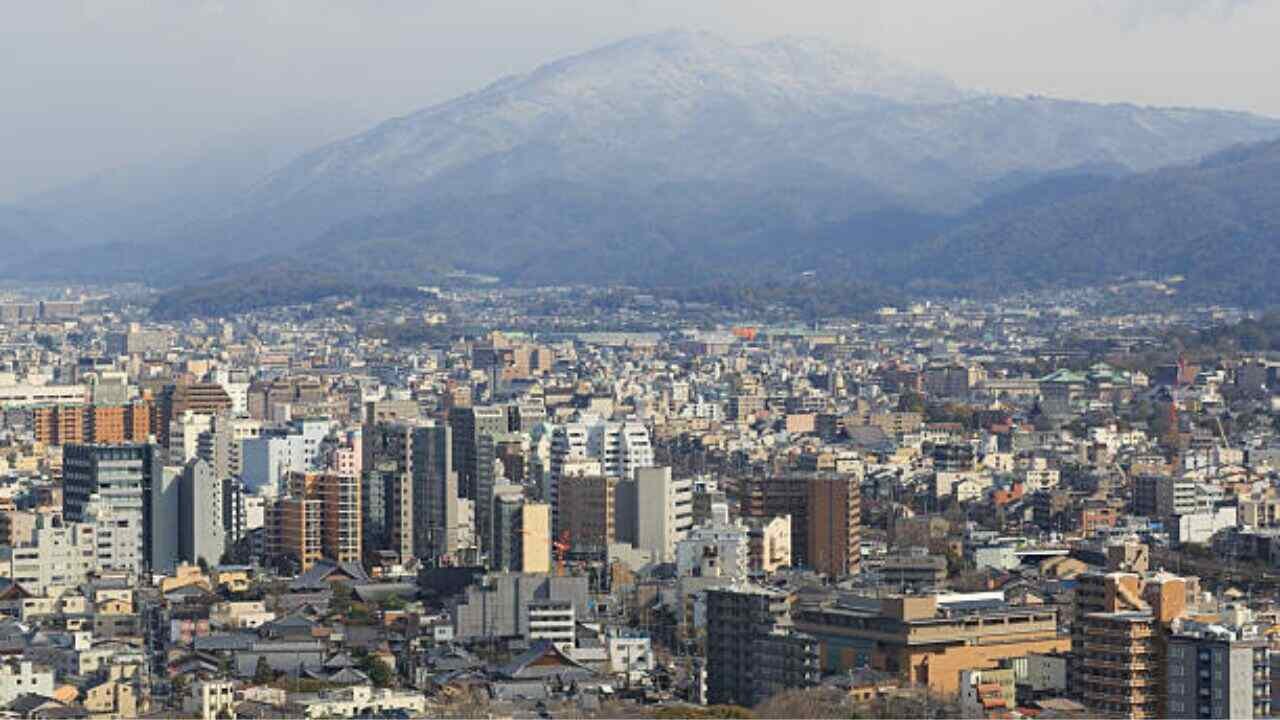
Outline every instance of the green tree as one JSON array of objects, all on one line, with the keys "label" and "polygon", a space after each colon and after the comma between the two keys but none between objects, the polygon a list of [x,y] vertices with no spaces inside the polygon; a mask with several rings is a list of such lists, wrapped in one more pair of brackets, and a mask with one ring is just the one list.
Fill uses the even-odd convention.
[{"label": "green tree", "polygon": [[368,655],[360,660],[360,668],[369,676],[370,680],[376,687],[381,688],[390,687],[394,680],[394,673],[387,664],[377,657],[373,655]]},{"label": "green tree", "polygon": [[275,678],[275,673],[272,669],[264,656],[260,656],[257,662],[253,678],[255,684],[261,685],[271,683]]}]

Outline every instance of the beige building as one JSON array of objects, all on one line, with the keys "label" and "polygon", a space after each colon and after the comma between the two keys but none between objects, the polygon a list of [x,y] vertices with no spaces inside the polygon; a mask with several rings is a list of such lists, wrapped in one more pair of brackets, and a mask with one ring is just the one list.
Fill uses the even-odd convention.
[{"label": "beige building", "polygon": [[792,563],[791,530],[791,519],[788,514],[767,519],[753,519],[748,522],[749,534],[749,563],[751,571],[770,573],[784,567],[790,567]]},{"label": "beige building", "polygon": [[811,478],[808,488],[809,521],[808,525],[809,565],[819,572],[838,577],[857,573],[860,569],[861,556],[860,537],[860,485],[856,478],[845,475]]},{"label": "beige building", "polygon": [[882,597],[840,596],[820,601],[803,603],[792,611],[796,629],[818,639],[823,672],[843,672],[864,666],[898,675],[903,683],[927,686],[931,691],[952,697],[960,690],[960,673],[968,669],[995,669],[1003,659],[1024,657],[1029,654],[1068,650],[1070,639],[1059,634],[1057,609],[1044,607],[1011,606],[1005,603],[1000,592],[990,593]]}]

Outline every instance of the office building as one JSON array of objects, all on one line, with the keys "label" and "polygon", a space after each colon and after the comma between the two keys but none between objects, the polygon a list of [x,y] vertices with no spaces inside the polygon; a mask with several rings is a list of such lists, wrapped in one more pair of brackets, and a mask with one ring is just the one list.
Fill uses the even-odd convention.
[{"label": "office building", "polygon": [[791,522],[789,515],[770,518],[748,518],[744,520],[748,528],[749,554],[749,568],[751,572],[771,573],[792,565]]},{"label": "office building", "polygon": [[681,577],[698,576],[712,576],[728,578],[735,580],[746,580],[750,567],[750,547],[749,534],[745,525],[733,524],[724,519],[693,527],[676,544],[675,558],[677,573]]},{"label": "office building", "polygon": [[790,517],[792,566],[815,569],[828,574],[840,576],[858,572],[860,560],[860,485],[855,475],[820,472],[795,472],[772,477],[756,476],[745,481],[741,504],[741,514],[747,518],[768,519],[784,515]]},{"label": "office building", "polygon": [[841,577],[857,573],[860,568],[861,555],[860,514],[860,487],[856,478],[846,475],[811,478],[809,483],[808,556],[810,567],[819,572],[835,577]]},{"label": "office building", "polygon": [[1166,520],[1176,515],[1191,515],[1203,510],[1210,509],[1208,503],[1202,502],[1195,480],[1167,475],[1144,475],[1135,478],[1132,505],[1133,514]]},{"label": "office building", "polygon": [[247,487],[253,492],[263,487],[282,488],[285,477],[290,473],[310,471],[317,468],[322,444],[330,432],[332,422],[322,419],[302,419],[291,422],[286,428],[279,430],[260,430],[258,437],[242,437],[242,477]]},{"label": "office building", "polygon": [[576,615],[573,602],[565,600],[552,600],[548,599],[531,601],[527,607],[528,619],[528,641],[533,642],[544,640],[551,642],[564,652],[569,652],[575,647],[576,628],[575,621]]},{"label": "office building", "polygon": [[941,695],[952,696],[959,690],[959,672],[969,669],[994,669],[1005,659],[1025,657],[1028,653],[1066,651],[1071,644],[1068,638],[1059,634],[1056,608],[1008,605],[1001,592],[952,594],[866,596],[836,592],[824,598],[816,598],[792,609],[796,628],[818,640],[822,671],[840,674],[863,666],[896,675],[902,683],[924,686]]},{"label": "office building", "polygon": [[0,549],[0,556],[7,567],[9,577],[27,592],[39,596],[59,593],[82,585],[93,575],[104,572],[120,572],[139,578],[144,567],[136,541],[140,530],[136,516],[132,513],[117,515],[108,507],[95,500],[88,506],[84,522],[66,522],[57,515],[38,515],[30,541]]},{"label": "office building", "polygon": [[448,423],[451,430],[452,456],[454,468],[458,474],[458,496],[476,500],[478,478],[481,472],[492,473],[493,454],[483,460],[479,457],[481,436],[492,436],[508,432],[509,424],[506,408],[501,406],[476,406],[472,407],[455,407],[449,412]]},{"label": "office building", "polygon": [[[402,524],[412,528],[412,555],[424,558],[440,558],[456,554],[462,529],[458,511],[458,478],[452,463],[452,429],[448,426],[427,421],[410,423],[396,421],[378,423],[366,427],[363,440],[364,465],[381,472],[391,472],[400,476],[396,483],[408,482],[410,498],[408,512],[402,506],[397,517]],[[395,486],[403,493],[404,484]]]},{"label": "office building", "polygon": [[408,474],[397,472],[391,466],[364,472],[361,485],[361,510],[362,516],[363,550],[370,559],[376,553],[383,551],[393,552],[402,563],[414,556],[413,547],[414,523],[411,478]]},{"label": "office building", "polygon": [[67,445],[63,452],[63,508],[66,519],[71,522],[84,522],[91,498],[96,495],[99,502],[117,516],[132,515],[137,518],[139,555],[154,569],[161,571],[170,565],[177,552],[177,506],[172,474],[167,479],[155,445]]},{"label": "office building", "polygon": [[464,597],[451,608],[455,640],[466,641],[477,638],[530,638],[530,605],[548,601],[565,603],[572,607],[576,620],[590,622],[588,582],[586,576],[571,576],[559,577],[542,574],[490,573],[479,583],[468,588]]},{"label": "office building", "polygon": [[1090,582],[1078,598],[1073,629],[1073,676],[1069,679],[1073,690],[1091,710],[1137,718],[1166,717],[1164,673],[1166,642],[1170,625],[1186,613],[1188,600],[1195,596],[1197,586],[1185,578],[1163,573],[1146,576],[1128,572],[1113,572],[1101,577],[1101,584]]},{"label": "office building", "polygon": [[152,405],[149,401],[138,401],[128,404],[62,405],[50,405],[33,408],[33,429],[36,441],[49,445],[146,443],[150,441]]},{"label": "office building", "polygon": [[603,550],[616,541],[615,520],[615,500],[618,483],[616,479],[593,475],[563,477],[560,482],[558,497],[559,509],[558,515],[561,519],[560,532],[568,534],[568,538],[573,547],[582,550]]},{"label": "office building", "polygon": [[199,435],[197,443],[197,456],[209,463],[215,476],[222,478],[242,478],[244,474],[244,442],[260,436],[262,431],[261,421],[245,417],[234,417],[227,415],[213,416],[212,427]]},{"label": "office building", "polygon": [[166,386],[160,393],[156,403],[157,420],[154,424],[159,444],[167,449],[170,444],[169,435],[173,420],[188,412],[204,415],[214,415],[229,411],[232,405],[231,399],[223,388],[216,383],[182,383]]}]

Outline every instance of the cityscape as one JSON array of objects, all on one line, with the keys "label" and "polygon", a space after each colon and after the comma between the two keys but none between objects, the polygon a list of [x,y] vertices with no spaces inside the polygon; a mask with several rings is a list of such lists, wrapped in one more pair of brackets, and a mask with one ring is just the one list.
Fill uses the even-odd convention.
[{"label": "cityscape", "polygon": [[[143,68],[186,53],[150,30],[183,28],[193,46],[244,51],[244,66],[264,73],[331,52],[370,71],[341,88],[364,112],[292,114],[283,126],[241,127],[235,143],[122,163],[68,155],[41,167],[1,137],[15,164],[0,185],[0,718],[1265,718],[1280,715],[1280,110],[1208,72],[1157,103],[1056,99],[974,78],[955,49],[964,84],[845,41],[874,5],[886,46],[929,8],[959,24],[989,19],[1010,32],[1042,32],[1016,12],[910,3],[812,4],[802,12],[832,24],[823,37],[759,39],[784,12],[706,0],[715,31],[654,29],[685,14],[621,2],[617,19],[588,13],[575,34],[543,26],[536,62],[504,55],[505,76],[415,95],[376,75],[457,31],[457,44],[498,52],[471,28],[473,10],[317,2],[49,5],[21,21],[99,44],[111,29],[152,28],[135,37],[142,94],[164,91],[165,67]],[[1063,2],[1064,22],[1095,23],[1104,56],[1112,33],[1177,55],[1163,32],[1174,25],[1210,43],[1280,18],[1264,3],[1188,3],[1152,16]],[[157,110],[157,147],[179,138],[180,117]],[[107,133],[111,110],[84,120],[84,134]],[[269,86],[302,101],[308,80]],[[1029,68],[1050,88],[1076,76]],[[93,76],[93,59],[69,53],[68,65]],[[419,67],[425,81],[446,83],[444,69]]]}]

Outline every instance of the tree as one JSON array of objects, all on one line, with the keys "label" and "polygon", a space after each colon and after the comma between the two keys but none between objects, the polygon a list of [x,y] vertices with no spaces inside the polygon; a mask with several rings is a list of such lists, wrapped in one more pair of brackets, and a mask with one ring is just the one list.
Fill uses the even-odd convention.
[{"label": "tree", "polygon": [[372,655],[368,655],[360,660],[360,668],[369,676],[370,680],[376,687],[383,688],[390,687],[394,680],[394,674],[388,665],[376,656]]},{"label": "tree", "polygon": [[754,708],[754,715],[759,718],[787,718],[846,719],[854,716],[853,709],[844,703],[847,697],[843,692],[833,688],[808,688],[783,691],[773,696]]},{"label": "tree", "polygon": [[353,593],[350,587],[342,583],[333,586],[333,590],[329,605],[330,612],[339,615],[346,615],[351,611]]},{"label": "tree", "polygon": [[255,684],[261,685],[271,683],[275,678],[275,673],[264,656],[259,656],[255,669],[253,679]]}]

